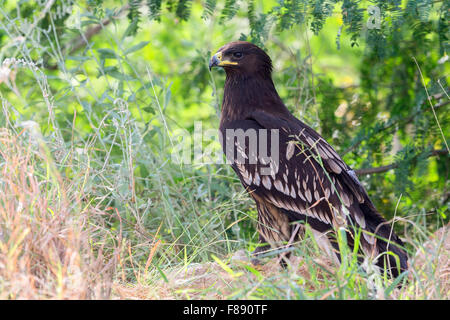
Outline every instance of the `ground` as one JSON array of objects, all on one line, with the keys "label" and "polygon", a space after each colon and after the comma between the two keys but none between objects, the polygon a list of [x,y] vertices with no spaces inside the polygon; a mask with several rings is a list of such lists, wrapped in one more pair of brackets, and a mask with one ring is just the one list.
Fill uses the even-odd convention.
[{"label": "ground", "polygon": [[[272,279],[287,280],[279,275],[286,272],[280,268],[277,258],[267,259],[259,266],[253,268],[248,259],[245,251],[240,250],[230,257],[228,267],[232,270],[231,272],[219,262],[212,262],[193,264],[183,267],[166,270],[167,281],[161,280],[149,285],[115,282],[113,291],[115,299],[225,299],[242,292],[245,288],[252,287],[244,293],[248,298],[259,286]],[[394,289],[389,298],[415,299],[425,296],[436,296],[436,290],[440,290],[440,294],[445,297],[450,298],[450,242],[449,231],[450,225],[439,229],[410,260],[410,271],[409,282],[419,284],[414,286],[408,285],[401,289]],[[336,267],[328,257],[322,256],[316,259],[317,266],[312,273],[302,257],[294,256],[290,259],[291,265],[288,269],[290,279],[305,279],[304,283],[306,288],[313,275],[317,279],[326,277],[329,272],[336,271]],[[324,281],[322,288],[325,293],[318,299],[325,299],[334,293],[335,288],[326,289]],[[430,277],[430,273],[439,278],[439,285],[436,285],[436,277]],[[381,295],[377,298],[385,298]]]}]

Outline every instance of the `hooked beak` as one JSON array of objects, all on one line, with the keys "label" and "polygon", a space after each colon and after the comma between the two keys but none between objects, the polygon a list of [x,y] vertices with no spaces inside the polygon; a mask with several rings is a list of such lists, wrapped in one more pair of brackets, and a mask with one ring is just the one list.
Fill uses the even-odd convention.
[{"label": "hooked beak", "polygon": [[210,58],[209,66],[209,70],[216,66],[224,67],[225,66],[236,65],[239,63],[226,60],[222,60],[222,52],[219,52],[212,56],[211,60]]}]

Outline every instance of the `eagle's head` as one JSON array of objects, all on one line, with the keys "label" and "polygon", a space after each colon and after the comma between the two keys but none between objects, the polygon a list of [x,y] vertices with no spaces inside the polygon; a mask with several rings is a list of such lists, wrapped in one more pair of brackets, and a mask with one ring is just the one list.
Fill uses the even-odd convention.
[{"label": "eagle's head", "polygon": [[210,70],[214,66],[223,67],[228,75],[236,75],[245,76],[260,75],[264,77],[270,77],[272,69],[272,65],[270,57],[261,49],[257,46],[251,43],[243,41],[235,41],[227,44],[220,48],[215,55],[212,56],[209,65]]}]

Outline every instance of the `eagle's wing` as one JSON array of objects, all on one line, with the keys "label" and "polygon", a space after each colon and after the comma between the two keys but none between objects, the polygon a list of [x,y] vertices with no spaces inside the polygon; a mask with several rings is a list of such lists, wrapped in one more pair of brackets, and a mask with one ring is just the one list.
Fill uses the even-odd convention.
[{"label": "eagle's wing", "polygon": [[[287,120],[275,117],[262,111],[254,112],[245,120],[229,122],[222,130],[224,151],[228,148],[228,158],[242,183],[255,198],[260,198],[278,208],[293,218],[301,219],[305,216],[312,227],[322,232],[333,227],[352,225],[356,225],[369,232],[363,232],[366,247],[374,243],[375,239],[371,234],[373,230],[367,225],[378,222],[367,221],[361,205],[373,206],[353,171],[347,166],[331,146],[316,132],[295,118]],[[233,129],[228,133],[240,130],[247,133],[245,139],[240,139],[227,133],[225,129]],[[248,130],[256,132],[257,147],[252,146],[250,142],[253,138]],[[261,129],[266,129],[267,139],[261,133]],[[234,158],[230,154],[230,150],[234,151]],[[267,153],[263,150],[266,145]]]}]

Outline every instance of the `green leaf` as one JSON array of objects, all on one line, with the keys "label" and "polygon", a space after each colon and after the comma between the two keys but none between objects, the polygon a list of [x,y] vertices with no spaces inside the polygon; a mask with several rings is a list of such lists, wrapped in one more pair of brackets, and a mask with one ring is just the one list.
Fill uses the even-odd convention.
[{"label": "green leaf", "polygon": [[159,267],[160,266],[155,265],[155,266],[162,277],[164,281],[164,282],[168,283],[169,282],[167,277],[164,273]]},{"label": "green leaf", "polygon": [[402,273],[396,278],[395,279],[385,291],[385,296],[387,300],[389,297],[389,296],[394,289],[398,287],[399,283],[408,275],[408,271],[405,271]]},{"label": "green leaf", "polygon": [[133,46],[132,47],[125,50],[124,55],[126,55],[128,54],[139,50],[146,46],[151,41],[143,41]]},{"label": "green leaf", "polygon": [[114,50],[113,50],[109,48],[101,48],[96,50],[100,55],[101,58],[104,59],[116,59],[117,57]]},{"label": "green leaf", "polygon": [[257,270],[249,265],[244,265],[245,268],[256,276],[259,281],[265,278],[264,277],[258,270]]},{"label": "green leaf", "polygon": [[235,272],[225,263],[216,256],[212,254],[211,256],[218,265],[229,274],[233,277],[236,278],[241,277],[239,276],[243,275],[243,272]]},{"label": "green leaf", "polygon": [[133,20],[128,26],[125,32],[122,37],[122,41],[127,37],[133,35],[134,31],[137,29],[137,25],[138,21],[137,20]]},{"label": "green leaf", "polygon": [[153,114],[155,113],[155,109],[151,106],[149,105],[145,107],[142,109],[142,110],[149,113]]},{"label": "green leaf", "polygon": [[132,77],[128,75],[127,75],[115,70],[108,72],[108,75],[113,76],[111,77],[118,79],[118,80],[127,81],[134,80],[136,79]]},{"label": "green leaf", "polygon": [[86,61],[92,59],[90,56],[67,56],[66,58],[67,60],[82,61]]}]

